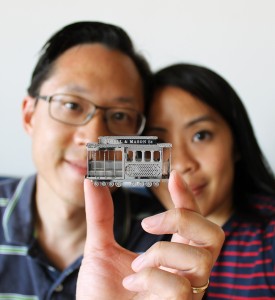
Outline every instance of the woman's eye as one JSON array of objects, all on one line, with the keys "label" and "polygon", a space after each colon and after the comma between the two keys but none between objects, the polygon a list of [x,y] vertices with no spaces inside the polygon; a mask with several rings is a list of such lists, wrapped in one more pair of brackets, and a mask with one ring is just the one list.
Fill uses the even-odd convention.
[{"label": "woman's eye", "polygon": [[201,131],[199,133],[198,131],[195,135],[194,134],[193,141],[197,142],[195,141],[202,141],[210,139],[212,135],[209,131]]}]

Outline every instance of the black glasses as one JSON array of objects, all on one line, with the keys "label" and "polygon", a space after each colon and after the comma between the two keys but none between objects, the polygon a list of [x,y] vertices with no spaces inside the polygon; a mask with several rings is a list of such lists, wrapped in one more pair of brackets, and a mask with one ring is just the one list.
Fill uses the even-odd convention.
[{"label": "black glasses", "polygon": [[141,134],[144,128],[146,119],[143,114],[133,109],[120,107],[103,107],[96,105],[90,101],[77,96],[65,94],[56,94],[49,96],[43,96],[39,95],[35,98],[47,101],[49,104],[49,115],[54,119],[63,123],[71,125],[79,126],[87,124],[95,114],[97,109],[104,110],[104,119],[107,125],[108,130],[113,134],[118,135],[137,135]]}]

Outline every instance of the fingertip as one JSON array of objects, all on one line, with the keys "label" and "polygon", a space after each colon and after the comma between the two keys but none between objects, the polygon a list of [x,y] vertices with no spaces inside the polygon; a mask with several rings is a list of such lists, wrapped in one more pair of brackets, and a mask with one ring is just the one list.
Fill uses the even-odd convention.
[{"label": "fingertip", "polygon": [[174,185],[175,185],[182,190],[182,189],[186,190],[188,189],[188,185],[187,184],[184,180],[176,170],[172,170],[170,174],[169,182],[168,187],[170,192]]},{"label": "fingertip", "polygon": [[144,261],[145,255],[145,253],[141,253],[140,255],[135,258],[132,262],[132,268],[135,272],[139,271],[142,267]]},{"label": "fingertip", "polygon": [[91,182],[92,181],[86,178],[84,178],[84,186],[88,186]]},{"label": "fingertip", "polygon": [[189,188],[188,184],[185,182],[183,177],[178,171],[174,170],[171,171],[171,176],[169,180],[168,188],[173,202],[176,209],[177,208],[185,208],[197,211],[198,212],[200,211],[198,206],[195,200],[194,196]]},{"label": "fingertip", "polygon": [[87,193],[91,188],[92,184],[91,180],[90,180],[86,178],[84,180],[84,192]]},{"label": "fingertip", "polygon": [[123,278],[122,283],[125,288],[129,288],[132,287],[135,277],[134,275],[128,275],[127,277]]},{"label": "fingertip", "polygon": [[110,192],[109,188],[106,186],[98,186],[94,185],[93,181],[89,179],[85,178],[84,183],[84,190],[85,194],[88,194],[93,193],[95,195],[106,196],[111,193]]}]

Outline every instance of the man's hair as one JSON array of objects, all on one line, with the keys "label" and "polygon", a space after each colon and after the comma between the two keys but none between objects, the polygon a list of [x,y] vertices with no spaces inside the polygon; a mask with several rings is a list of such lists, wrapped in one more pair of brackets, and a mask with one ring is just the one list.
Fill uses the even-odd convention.
[{"label": "man's hair", "polygon": [[246,110],[241,100],[235,91],[224,78],[213,71],[205,67],[188,64],[176,64],[171,66],[164,68],[156,73],[153,79],[154,90],[167,86],[172,86],[180,88],[188,92],[217,111],[225,120],[231,129],[234,139],[236,151],[240,155],[240,159],[236,162],[235,177],[235,182],[234,187],[235,191],[240,197],[245,194],[258,193],[262,193],[271,195],[275,195],[275,182],[273,173],[264,156],[257,141],[250,121]]},{"label": "man's hair", "polygon": [[53,69],[54,62],[67,50],[75,46],[82,44],[88,44],[99,43],[110,49],[120,51],[131,59],[136,67],[141,77],[143,83],[145,104],[150,94],[150,87],[151,71],[149,65],[144,57],[136,51],[130,38],[126,32],[120,27],[110,24],[100,22],[84,21],[70,24],[66,26],[54,34],[45,44],[41,49],[40,56],[32,74],[31,81],[28,91],[29,95],[33,97],[37,96],[44,81],[49,78]]}]

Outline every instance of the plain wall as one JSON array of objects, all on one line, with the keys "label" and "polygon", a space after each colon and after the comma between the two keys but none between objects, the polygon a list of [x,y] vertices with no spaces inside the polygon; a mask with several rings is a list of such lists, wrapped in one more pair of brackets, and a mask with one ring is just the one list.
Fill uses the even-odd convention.
[{"label": "plain wall", "polygon": [[174,0],[140,0],[136,1],[124,0],[77,1],[61,0],[39,1],[35,0],[1,1],[0,8],[0,36],[1,40],[0,71],[0,131],[1,142],[0,153],[0,175],[26,175],[35,171],[31,155],[31,141],[22,128],[21,119],[21,103],[29,83],[32,70],[37,60],[39,50],[47,39],[56,31],[71,22],[83,20],[96,20],[112,23],[123,27],[129,34],[137,47],[151,63],[153,71],[174,62],[187,62],[200,64],[209,67],[227,79],[237,91],[246,106],[260,144],[274,171],[275,169],[275,141],[274,137],[275,115],[275,0],[206,0],[196,1]]}]

